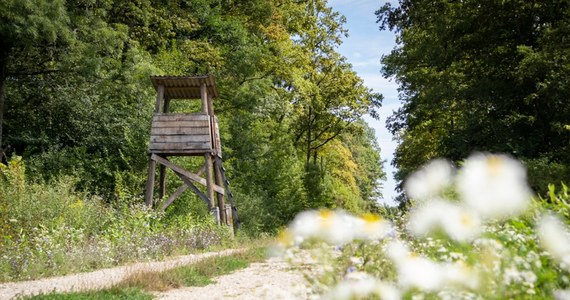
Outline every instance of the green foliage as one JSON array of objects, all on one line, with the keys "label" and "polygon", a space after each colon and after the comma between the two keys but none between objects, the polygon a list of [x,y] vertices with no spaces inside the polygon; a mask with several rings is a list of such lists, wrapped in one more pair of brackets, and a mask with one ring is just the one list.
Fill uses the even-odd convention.
[{"label": "green foliage", "polygon": [[396,31],[398,45],[390,54],[383,57],[383,75],[397,79],[400,85],[400,96],[403,106],[387,121],[389,129],[401,140],[393,163],[399,168],[398,179],[402,180],[413,170],[432,158],[443,156],[458,162],[474,151],[506,152],[530,162],[531,171],[530,176],[533,188],[543,193],[547,182],[566,180],[569,174],[562,167],[570,162],[568,152],[570,133],[563,127],[570,122],[567,101],[570,90],[563,82],[567,82],[570,55],[567,36],[570,22],[570,7],[566,1],[555,1],[535,3],[526,1],[417,1],[401,0],[396,7],[387,3],[376,12],[381,28]]},{"label": "green foliage", "polygon": [[70,177],[64,177],[48,183],[33,183],[26,178],[25,167],[22,158],[16,156],[9,161],[7,165],[0,165],[0,252],[4,253],[0,259],[0,281],[22,280],[89,270],[137,260],[156,259],[167,255],[182,254],[224,244],[230,237],[230,231],[215,224],[211,218],[200,218],[189,214],[173,218],[168,218],[144,206],[140,197],[134,197],[123,192],[122,198],[131,198],[135,200],[124,200],[126,204],[114,208],[103,203],[99,198],[75,192],[73,186],[75,179]]},{"label": "green foliage", "polygon": [[558,162],[552,161],[545,157],[541,157],[543,158],[531,159],[524,161],[526,167],[529,175],[530,186],[540,195],[547,198],[547,194],[550,189],[550,183],[570,178],[570,170],[567,165]]},{"label": "green foliage", "polygon": [[58,293],[54,292],[49,294],[43,294],[30,297],[25,297],[21,299],[38,300],[85,300],[106,299],[117,300],[124,299],[137,300],[139,299],[144,300],[148,300],[153,299],[153,296],[138,289],[122,289],[115,288],[111,289],[97,291],[80,292],[72,293]]},{"label": "green foliage", "polygon": [[[330,8],[325,0],[303,2],[288,0],[279,2],[194,0],[156,1],[152,0],[58,1],[28,0],[3,2],[0,6],[0,100],[5,102],[0,144],[7,153],[21,154],[28,165],[28,176],[35,181],[51,182],[66,176],[74,177],[73,186],[82,192],[100,197],[102,202],[119,211],[135,205],[144,191],[148,161],[147,146],[155,93],[148,79],[150,75],[193,75],[210,73],[215,76],[220,97],[215,100],[215,109],[220,122],[225,164],[246,229],[252,233],[273,232],[290,221],[296,213],[311,206],[343,207],[355,211],[369,209],[379,195],[378,179],[383,178],[375,137],[361,118],[368,112],[374,116],[382,97],[371,92],[351,68],[350,64],[335,49],[347,31],[343,28],[344,18]],[[175,219],[189,213],[198,220],[208,215],[202,202],[187,192],[166,211],[165,219]],[[196,111],[197,100],[172,104],[174,111]],[[172,193],[180,182],[176,179],[169,182],[166,194]],[[314,176],[310,164],[319,165],[318,176]],[[197,167],[192,163],[182,163],[188,167]]]},{"label": "green foliage", "polygon": [[569,189],[567,185],[562,182],[558,191],[557,189],[557,185],[551,184],[548,185],[548,194],[544,197],[539,196],[538,200],[540,201],[539,205],[557,213],[559,215],[564,217],[566,223],[570,223],[570,194]]}]

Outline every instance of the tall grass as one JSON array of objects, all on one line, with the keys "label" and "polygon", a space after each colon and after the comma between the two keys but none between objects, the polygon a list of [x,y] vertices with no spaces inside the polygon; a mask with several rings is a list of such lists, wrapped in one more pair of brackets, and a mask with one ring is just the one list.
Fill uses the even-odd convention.
[{"label": "tall grass", "polygon": [[112,207],[106,204],[99,198],[74,191],[74,178],[65,177],[51,183],[36,183],[26,179],[25,165],[20,157],[14,157],[6,165],[0,164],[0,281],[24,280],[88,270],[110,266],[130,261],[154,259],[169,255],[181,254],[222,244],[229,236],[228,230],[215,225],[210,218],[202,218],[188,214],[167,220],[160,214],[145,207],[142,200],[137,201],[140,205],[116,205]]}]

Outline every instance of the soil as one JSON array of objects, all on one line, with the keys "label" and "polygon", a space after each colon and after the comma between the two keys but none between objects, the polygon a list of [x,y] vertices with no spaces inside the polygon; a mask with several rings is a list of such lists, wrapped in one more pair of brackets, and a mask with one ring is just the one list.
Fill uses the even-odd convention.
[{"label": "soil", "polygon": [[[159,299],[308,299],[309,295],[304,287],[305,280],[300,271],[291,269],[288,264],[278,258],[272,258],[262,263],[253,263],[248,268],[226,275],[215,278],[215,283],[202,287],[189,287],[154,294]],[[76,274],[30,281],[4,283],[0,285],[0,299],[11,299],[31,295],[54,292],[67,292],[92,290],[108,288],[118,283],[131,274],[143,271],[162,271],[182,265],[190,264],[206,258],[218,255],[228,255],[242,250],[226,250],[218,252],[212,252],[194,255],[181,256],[163,261],[157,262],[136,263],[130,265],[99,270],[93,272]]]}]

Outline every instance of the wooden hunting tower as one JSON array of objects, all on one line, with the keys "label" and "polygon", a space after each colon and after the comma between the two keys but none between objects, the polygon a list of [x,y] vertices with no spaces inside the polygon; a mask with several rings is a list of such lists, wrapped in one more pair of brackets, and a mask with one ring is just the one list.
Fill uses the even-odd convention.
[{"label": "wooden hunting tower", "polygon": [[[149,173],[146,188],[145,203],[149,206],[153,206],[156,164],[159,164],[158,196],[159,200],[164,197],[166,185],[166,168],[170,169],[184,182],[162,205],[161,209],[165,210],[176,198],[189,188],[206,202],[211,213],[219,224],[232,225],[234,218],[238,222],[236,209],[233,203],[233,196],[229,190],[228,181],[225,177],[222,161],[221,145],[218,126],[218,122],[213,109],[213,99],[218,96],[213,76],[160,76],[150,77],[157,92],[155,111],[152,121],[149,149],[150,160]],[[170,100],[201,100],[201,111],[189,113],[169,113]],[[203,157],[205,162],[199,170],[193,173],[170,161],[168,156],[182,156]],[[225,205],[224,200],[226,194],[232,205]],[[195,182],[205,187],[204,191],[200,190],[195,184]]]}]

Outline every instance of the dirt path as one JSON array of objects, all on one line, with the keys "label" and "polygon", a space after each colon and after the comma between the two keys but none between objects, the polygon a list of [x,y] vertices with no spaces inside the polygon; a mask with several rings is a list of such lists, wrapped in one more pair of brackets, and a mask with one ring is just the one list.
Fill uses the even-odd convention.
[{"label": "dirt path", "polygon": [[[188,287],[154,294],[159,299],[307,299],[311,298],[304,286],[305,280],[301,272],[290,268],[289,264],[278,258],[270,258],[265,262],[251,264],[248,268],[226,275],[215,278],[216,283],[203,287]],[[212,252],[195,255],[182,256],[158,262],[138,263],[126,266],[104,269],[97,271],[31,281],[17,282],[0,284],[0,299],[11,299],[23,296],[54,292],[65,292],[90,290],[108,288],[118,283],[131,274],[143,271],[162,271],[182,265],[190,264],[212,256],[221,255],[229,255],[242,250],[226,250],[219,252]]]},{"label": "dirt path", "polygon": [[170,300],[179,299],[244,299],[276,299],[309,299],[310,297],[304,285],[305,280],[300,271],[291,269],[288,264],[277,258],[272,258],[263,263],[253,263],[248,268],[226,275],[215,278],[216,283],[201,287],[188,287],[164,292],[156,294],[158,299],[166,299]]},{"label": "dirt path", "polygon": [[233,249],[216,252],[212,252],[194,255],[181,256],[157,262],[137,263],[125,266],[103,269],[97,271],[43,279],[39,280],[7,283],[0,284],[0,299],[12,299],[20,296],[33,295],[55,291],[62,292],[79,291],[108,288],[120,282],[127,276],[131,274],[143,271],[161,271],[174,268],[180,265],[190,264],[212,256],[221,255],[227,255],[241,251]]}]

